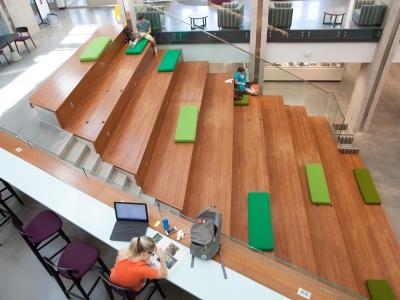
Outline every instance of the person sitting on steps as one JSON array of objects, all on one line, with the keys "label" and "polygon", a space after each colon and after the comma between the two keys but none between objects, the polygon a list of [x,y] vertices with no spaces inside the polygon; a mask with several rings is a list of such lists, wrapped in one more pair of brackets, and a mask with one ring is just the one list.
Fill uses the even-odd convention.
[{"label": "person sitting on steps", "polygon": [[244,68],[243,67],[239,67],[235,73],[234,75],[234,79],[235,87],[237,87],[241,93],[245,92],[251,95],[256,96],[258,95],[256,91],[252,88],[250,86],[248,82],[247,75]]},{"label": "person sitting on steps", "polygon": [[137,28],[137,32],[133,32],[128,30],[127,35],[127,36],[129,40],[129,44],[133,47],[135,46],[138,41],[142,38],[144,38],[148,40],[151,44],[153,48],[154,52],[155,55],[159,54],[158,53],[156,45],[156,42],[154,38],[151,34],[151,24],[149,20],[145,19],[143,14],[138,14],[137,22],[136,26]]}]

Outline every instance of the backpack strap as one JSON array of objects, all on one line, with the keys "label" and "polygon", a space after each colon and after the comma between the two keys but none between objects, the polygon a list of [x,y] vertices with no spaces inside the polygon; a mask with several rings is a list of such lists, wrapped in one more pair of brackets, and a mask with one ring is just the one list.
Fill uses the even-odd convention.
[{"label": "backpack strap", "polygon": [[225,279],[227,279],[227,275],[224,263],[221,249],[219,249],[220,261],[220,263],[221,265],[224,278]]},{"label": "backpack strap", "polygon": [[194,266],[194,260],[195,258],[192,254],[191,264],[191,268],[195,267]]}]

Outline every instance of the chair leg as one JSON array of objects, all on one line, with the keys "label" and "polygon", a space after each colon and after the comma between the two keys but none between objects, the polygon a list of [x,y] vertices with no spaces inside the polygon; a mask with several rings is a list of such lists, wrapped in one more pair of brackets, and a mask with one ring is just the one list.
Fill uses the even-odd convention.
[{"label": "chair leg", "polygon": [[30,53],[30,51],[27,45],[25,39],[23,42],[25,46],[29,53]]},{"label": "chair leg", "polygon": [[164,292],[161,287],[161,286],[157,280],[156,279],[155,284],[156,288],[160,294],[163,299],[167,298],[166,297],[165,293]]},{"label": "chair leg", "polygon": [[17,200],[21,205],[24,205],[24,203],[14,190],[9,183],[3,180],[1,180],[3,184],[6,188]]},{"label": "chair leg", "polygon": [[36,49],[36,46],[32,38],[30,37],[31,42],[32,42]]},{"label": "chair leg", "polygon": [[71,243],[70,239],[69,238],[62,229],[59,231],[59,233],[63,239],[67,242],[67,244]]},{"label": "chair leg", "polygon": [[108,273],[106,274],[110,275],[110,272],[108,268],[105,264],[100,257],[99,257],[97,261],[103,270],[103,272]]},{"label": "chair leg", "polygon": [[77,288],[78,288],[81,293],[86,300],[90,300],[89,296],[88,295],[81,285],[80,281],[76,281],[75,283]]},{"label": "chair leg", "polygon": [[61,279],[58,274],[54,274],[56,275],[51,274],[52,277],[54,277],[57,283],[62,290],[67,299],[71,299],[71,297],[69,293]]},{"label": "chair leg", "polygon": [[14,41],[14,43],[16,47],[18,53],[20,53],[17,43]]},{"label": "chair leg", "polygon": [[5,54],[3,54],[4,57],[8,64],[11,65],[11,62],[10,62]]}]

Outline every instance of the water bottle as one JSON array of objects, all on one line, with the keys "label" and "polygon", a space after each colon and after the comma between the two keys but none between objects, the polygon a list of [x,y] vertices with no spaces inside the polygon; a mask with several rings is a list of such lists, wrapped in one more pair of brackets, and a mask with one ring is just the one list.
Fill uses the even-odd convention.
[{"label": "water bottle", "polygon": [[169,222],[167,218],[165,218],[162,220],[163,226],[163,228],[165,231],[169,229],[170,227]]}]

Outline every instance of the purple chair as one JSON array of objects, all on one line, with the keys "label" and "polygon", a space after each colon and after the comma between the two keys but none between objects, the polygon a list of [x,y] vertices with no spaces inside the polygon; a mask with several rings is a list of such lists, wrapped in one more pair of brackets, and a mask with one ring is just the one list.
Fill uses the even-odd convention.
[{"label": "purple chair", "polygon": [[152,286],[149,295],[144,299],[149,300],[152,296],[157,289],[164,300],[166,297],[158,281],[159,280],[148,280],[141,290],[136,292],[131,289],[122,287],[112,283],[109,278],[109,277],[104,274],[100,273],[101,278],[108,295],[111,300],[115,300],[114,296],[113,291],[117,294],[123,297],[123,299],[129,300],[133,300],[140,294],[149,286]]},{"label": "purple chair", "polygon": [[11,64],[11,62],[10,62],[5,54],[3,49],[0,49],[0,55],[3,55],[8,64]]},{"label": "purple chair", "polygon": [[[96,262],[100,265],[100,272],[109,274],[109,270],[101,259],[100,254],[98,249],[91,245],[83,242],[75,242],[75,241],[68,244],[60,256],[57,265],[52,262],[49,258],[45,257],[44,260],[47,263],[52,274],[67,298],[69,299],[73,296],[80,298],[80,296],[73,293],[72,289],[76,286],[82,295],[84,299],[89,299],[89,297],[99,281],[100,277],[97,278],[88,293],[84,290],[81,284],[82,279],[92,268]],[[67,289],[60,277],[71,280],[73,281],[72,285]]]},{"label": "purple chair", "polygon": [[[17,43],[18,42],[23,42],[29,53],[30,51],[25,41],[30,39],[36,49],[36,46],[29,32],[27,27],[18,27],[17,26],[16,31],[19,35],[18,36],[14,41],[14,43],[17,49],[17,50],[19,54],[19,49]],[[25,32],[28,35],[24,35]]]},{"label": "purple chair", "polygon": [[[52,276],[51,271],[48,266],[40,252],[44,248],[57,238],[62,237],[68,245],[71,242],[67,235],[66,235],[62,229],[63,224],[61,219],[53,212],[49,210],[46,210],[41,212],[36,216],[23,228],[20,220],[11,215],[12,222],[14,226],[19,233],[28,245],[32,251],[39,261]],[[59,254],[66,246],[64,246],[50,257],[53,258]]]}]

